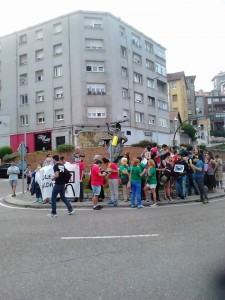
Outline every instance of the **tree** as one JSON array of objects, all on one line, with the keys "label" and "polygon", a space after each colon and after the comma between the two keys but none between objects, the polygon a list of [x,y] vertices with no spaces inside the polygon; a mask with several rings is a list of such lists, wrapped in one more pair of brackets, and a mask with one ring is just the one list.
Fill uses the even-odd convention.
[{"label": "tree", "polygon": [[184,132],[186,134],[190,137],[192,141],[195,141],[197,139],[196,136],[196,132],[197,132],[196,130],[192,125],[188,124],[183,124],[181,128]]}]

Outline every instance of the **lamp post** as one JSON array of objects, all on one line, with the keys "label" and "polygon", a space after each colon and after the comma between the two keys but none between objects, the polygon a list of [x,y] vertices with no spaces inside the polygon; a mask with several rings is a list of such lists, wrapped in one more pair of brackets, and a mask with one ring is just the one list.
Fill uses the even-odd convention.
[{"label": "lamp post", "polygon": [[177,146],[175,145],[176,139],[175,141],[177,131],[179,130],[184,123],[189,121],[190,120],[186,120],[184,121],[176,128],[173,138],[173,146]]}]

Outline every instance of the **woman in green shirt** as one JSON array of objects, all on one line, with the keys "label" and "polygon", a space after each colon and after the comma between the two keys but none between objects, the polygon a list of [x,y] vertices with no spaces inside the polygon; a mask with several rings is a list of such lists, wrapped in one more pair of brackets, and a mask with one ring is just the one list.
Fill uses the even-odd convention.
[{"label": "woman in green shirt", "polygon": [[146,186],[144,188],[145,197],[147,202],[149,202],[148,197],[148,191],[151,190],[153,198],[154,204],[153,203],[152,207],[156,207],[157,206],[156,191],[157,180],[156,175],[156,169],[154,160],[150,159],[148,162],[148,177]]},{"label": "woman in green shirt", "polygon": [[127,158],[125,157],[124,156],[121,160],[121,164],[119,168],[119,174],[123,190],[123,197],[126,203],[129,200],[129,196],[130,188],[127,187],[127,184],[129,180],[129,176],[130,168],[127,162],[128,162]]},{"label": "woman in green shirt", "polygon": [[141,176],[144,174],[145,170],[143,172],[139,164],[139,159],[135,158],[132,161],[130,171],[131,176],[130,174],[131,190],[131,207],[133,208],[137,207],[135,205],[135,196],[137,197],[138,207],[138,208],[142,208],[144,207],[141,202]]}]

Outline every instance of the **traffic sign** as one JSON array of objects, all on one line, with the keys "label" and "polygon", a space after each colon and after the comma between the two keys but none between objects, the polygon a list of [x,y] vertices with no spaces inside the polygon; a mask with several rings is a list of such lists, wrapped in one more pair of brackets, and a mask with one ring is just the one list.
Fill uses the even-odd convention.
[{"label": "traffic sign", "polygon": [[18,151],[20,155],[21,156],[25,156],[27,153],[27,149],[24,143],[20,143],[19,148],[18,146]]},{"label": "traffic sign", "polygon": [[22,160],[22,159],[18,161],[18,166],[20,170],[26,170],[27,169],[27,165],[28,165],[26,160]]}]

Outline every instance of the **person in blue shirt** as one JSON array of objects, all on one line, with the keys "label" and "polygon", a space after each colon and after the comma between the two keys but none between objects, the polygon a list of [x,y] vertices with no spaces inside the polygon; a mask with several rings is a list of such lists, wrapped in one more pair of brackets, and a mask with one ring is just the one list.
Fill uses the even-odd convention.
[{"label": "person in blue shirt", "polygon": [[200,201],[202,201],[204,205],[205,204],[209,202],[207,193],[204,187],[204,167],[203,156],[199,155],[194,157],[193,159],[193,163],[195,164],[189,163],[189,165],[195,173],[195,182],[197,183],[200,195]]}]

